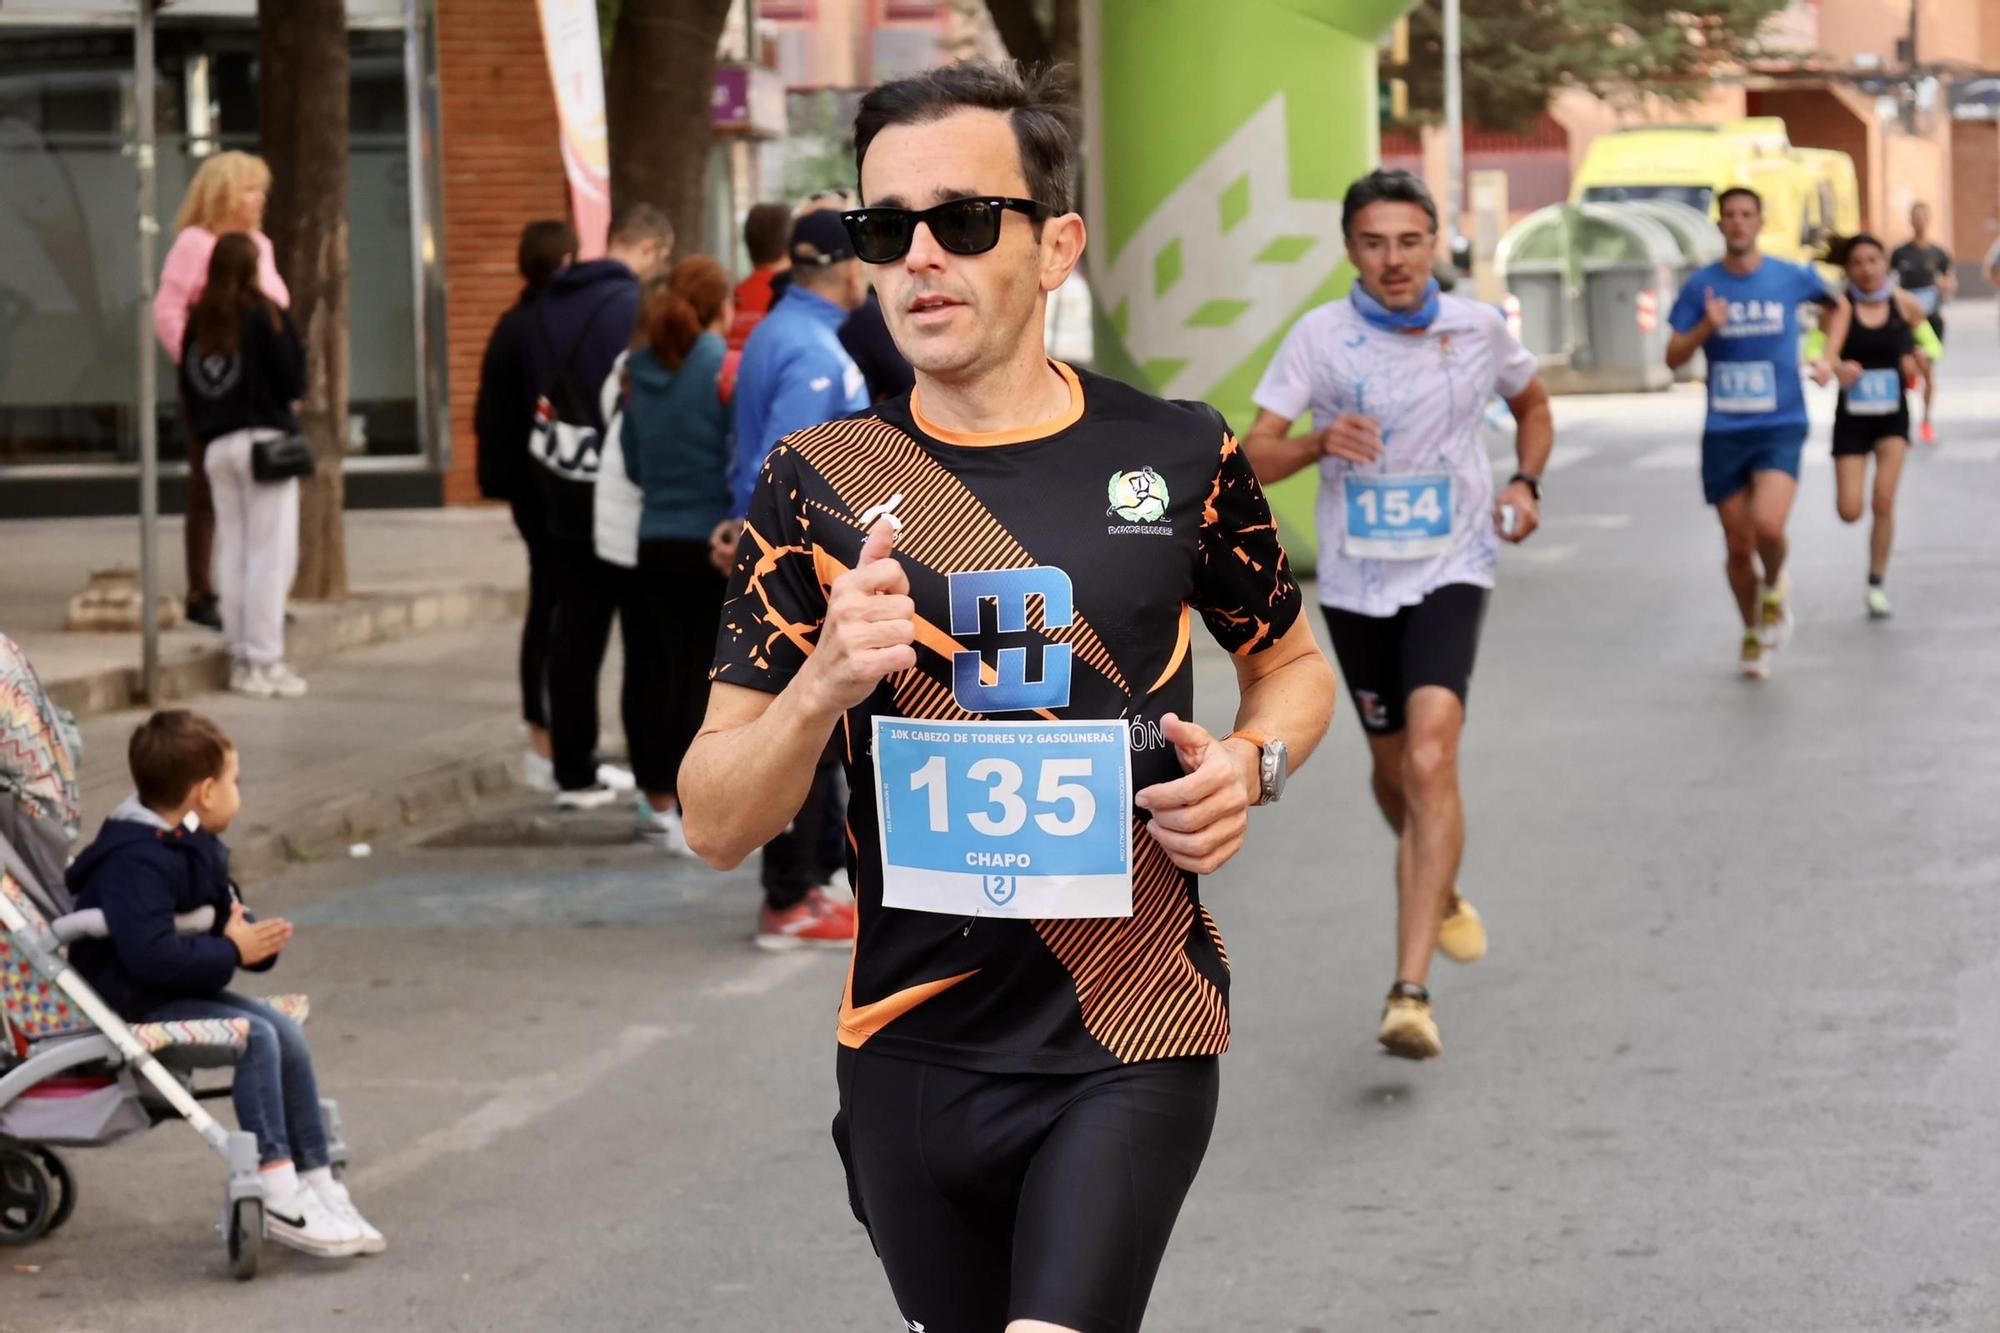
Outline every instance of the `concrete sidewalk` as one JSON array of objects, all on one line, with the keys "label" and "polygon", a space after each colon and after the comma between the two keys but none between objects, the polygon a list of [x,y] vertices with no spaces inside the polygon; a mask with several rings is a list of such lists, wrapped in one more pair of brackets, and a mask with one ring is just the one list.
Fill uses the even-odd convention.
[{"label": "concrete sidewalk", "polygon": [[[294,603],[295,622],[288,631],[288,659],[301,671],[312,672],[343,651],[421,632],[517,622],[525,599],[526,557],[505,509],[480,508],[407,511],[354,511],[346,516],[351,599],[340,603]],[[139,536],[135,518],[0,521],[0,630],[21,642],[56,701],[86,718],[137,704],[142,641],[137,633],[70,633],[63,628],[69,600],[85,586],[90,570],[122,565],[137,568]],[[222,687],[226,679],[226,650],[219,634],[186,624],[161,636],[162,696],[166,700],[191,698]],[[160,520],[161,596],[178,599],[184,592],[181,522],[177,515]]]},{"label": "concrete sidewalk", "polygon": [[[237,876],[248,883],[266,877],[292,861],[348,856],[354,844],[388,841],[403,827],[469,811],[480,796],[513,788],[524,739],[515,666],[518,625],[495,622],[410,636],[344,653],[312,672],[308,697],[288,702],[218,692],[189,701],[221,724],[237,744],[242,762],[243,811],[227,836]],[[82,721],[84,838],[94,837],[102,818],[132,790],[124,751],[145,709],[102,714]],[[621,668],[614,653],[603,678],[615,689]]]}]

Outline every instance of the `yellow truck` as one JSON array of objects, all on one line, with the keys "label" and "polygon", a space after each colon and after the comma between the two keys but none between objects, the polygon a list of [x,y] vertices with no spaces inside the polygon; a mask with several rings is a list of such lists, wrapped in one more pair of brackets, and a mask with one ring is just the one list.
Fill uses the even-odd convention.
[{"label": "yellow truck", "polygon": [[1750,117],[1717,124],[1690,124],[1637,127],[1604,135],[1592,142],[1572,185],[1571,203],[1610,203],[1639,199],[1673,199],[1715,217],[1717,197],[1737,184],[1755,189],[1764,201],[1763,250],[1775,256],[1796,261],[1823,260],[1828,236],[1857,232],[1861,225],[1858,184],[1852,160],[1843,152],[1793,147],[1781,117]]}]

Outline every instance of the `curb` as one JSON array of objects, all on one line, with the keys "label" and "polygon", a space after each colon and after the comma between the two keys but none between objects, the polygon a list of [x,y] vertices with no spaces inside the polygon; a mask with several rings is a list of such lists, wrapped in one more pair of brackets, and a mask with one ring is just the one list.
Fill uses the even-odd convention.
[{"label": "curb", "polygon": [[245,838],[230,838],[231,872],[246,884],[280,872],[291,864],[343,856],[352,844],[379,842],[387,833],[430,822],[450,812],[471,816],[479,799],[520,789],[515,770],[520,750],[518,739],[484,752],[412,775],[398,783],[362,792],[295,818],[282,830],[257,830]]},{"label": "curb", "polygon": [[[416,634],[520,618],[526,607],[525,588],[479,585],[445,591],[381,594],[360,593],[344,602],[322,606],[305,605],[287,633],[287,656],[292,665],[306,671],[352,649],[399,640]],[[44,682],[49,698],[81,719],[143,706],[141,668],[136,662]],[[174,660],[160,663],[160,703],[187,699],[227,688],[229,653],[218,635],[214,646]]]}]

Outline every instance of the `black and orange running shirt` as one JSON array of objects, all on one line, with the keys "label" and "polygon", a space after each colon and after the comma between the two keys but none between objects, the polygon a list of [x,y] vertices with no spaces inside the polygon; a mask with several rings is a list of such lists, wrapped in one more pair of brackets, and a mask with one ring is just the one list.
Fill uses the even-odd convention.
[{"label": "black and orange running shirt", "polygon": [[[722,615],[713,680],[775,693],[791,682],[816,645],[831,583],[856,563],[868,526],[886,511],[899,523],[894,555],[908,574],[918,622],[916,668],[891,675],[836,731],[852,790],[847,822],[860,926],[839,1018],[839,1042],[896,1056],[992,1072],[1082,1073],[1150,1059],[1220,1053],[1228,1045],[1228,955],[1197,887],[1146,834],[1133,806],[1131,916],[1041,920],[886,908],[872,735],[876,717],[940,721],[1115,720],[1126,724],[1133,791],[1182,776],[1173,748],[1159,732],[1164,713],[1192,716],[1191,611],[1232,654],[1249,655],[1274,645],[1296,620],[1301,598],[1259,482],[1220,414],[1206,404],[1162,401],[1115,381],[1057,365],[1072,398],[1064,415],[1021,432],[968,437],[927,423],[917,393],[790,435],[765,460]],[[975,631],[963,605],[953,634],[953,587],[978,611]]]}]

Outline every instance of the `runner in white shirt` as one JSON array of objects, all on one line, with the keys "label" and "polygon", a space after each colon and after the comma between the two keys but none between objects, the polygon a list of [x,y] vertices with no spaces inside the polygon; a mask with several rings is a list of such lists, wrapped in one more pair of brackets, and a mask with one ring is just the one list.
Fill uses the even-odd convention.
[{"label": "runner in white shirt", "polygon": [[[1437,948],[1463,963],[1482,957],[1487,943],[1480,917],[1458,893],[1456,881],[1466,833],[1457,757],[1478,637],[1501,540],[1524,541],[1539,525],[1540,474],[1553,446],[1553,415],[1533,357],[1510,336],[1497,309],[1439,293],[1431,272],[1437,237],[1437,209],[1423,183],[1407,172],[1376,171],[1349,188],[1342,213],[1347,252],[1358,273],[1350,298],[1315,308],[1290,329],[1253,397],[1261,412],[1243,444],[1265,485],[1317,463],[1320,471],[1318,585],[1331,639],[1371,747],[1376,801],[1398,837],[1398,964],[1378,1039],[1390,1052],[1413,1059],[1434,1057],[1442,1049],[1427,988],[1430,957]],[[1480,432],[1485,406],[1498,392],[1517,419],[1518,470],[1497,497]],[[1291,424],[1310,409],[1316,430],[1291,437]]]}]

